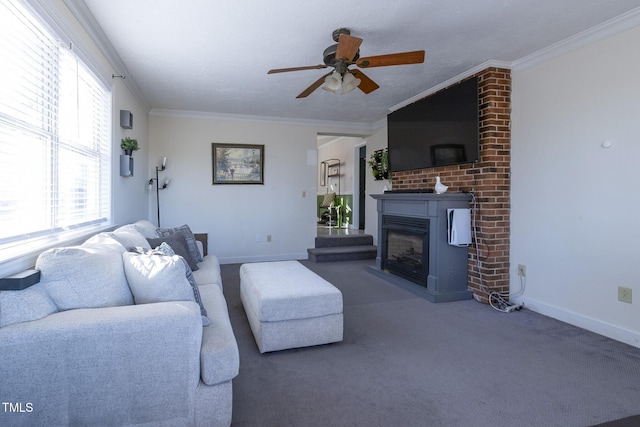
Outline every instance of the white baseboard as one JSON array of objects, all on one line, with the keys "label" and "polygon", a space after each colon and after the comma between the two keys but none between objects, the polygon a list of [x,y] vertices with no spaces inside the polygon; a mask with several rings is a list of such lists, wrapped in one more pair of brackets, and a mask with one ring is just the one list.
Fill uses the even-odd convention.
[{"label": "white baseboard", "polygon": [[573,312],[529,298],[517,298],[516,302],[525,304],[525,308],[530,310],[553,318],[564,322],[590,331],[635,347],[640,348],[640,333],[633,331]]}]

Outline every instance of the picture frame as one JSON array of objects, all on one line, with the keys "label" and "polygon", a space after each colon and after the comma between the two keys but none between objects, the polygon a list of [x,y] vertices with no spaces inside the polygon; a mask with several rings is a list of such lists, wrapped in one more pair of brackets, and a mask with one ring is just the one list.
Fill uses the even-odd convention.
[{"label": "picture frame", "polygon": [[212,185],[225,184],[264,184],[264,145],[219,143],[212,143]]},{"label": "picture frame", "polygon": [[327,166],[325,162],[321,162],[320,167],[320,186],[326,186],[326,185]]}]

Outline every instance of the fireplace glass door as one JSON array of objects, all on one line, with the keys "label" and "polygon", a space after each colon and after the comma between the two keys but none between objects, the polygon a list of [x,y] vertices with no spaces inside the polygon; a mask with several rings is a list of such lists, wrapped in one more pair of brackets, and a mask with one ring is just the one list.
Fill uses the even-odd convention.
[{"label": "fireplace glass door", "polygon": [[392,273],[412,281],[426,287],[429,258],[429,219],[388,216],[383,216],[382,268]]}]

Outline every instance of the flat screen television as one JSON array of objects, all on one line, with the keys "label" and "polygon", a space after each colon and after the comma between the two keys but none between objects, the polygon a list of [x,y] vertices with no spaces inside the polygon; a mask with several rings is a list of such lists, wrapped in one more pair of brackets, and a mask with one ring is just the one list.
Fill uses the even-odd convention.
[{"label": "flat screen television", "polygon": [[477,78],[471,78],[406,106],[388,115],[388,136],[389,170],[393,172],[475,162],[479,161],[479,109],[478,82]]}]

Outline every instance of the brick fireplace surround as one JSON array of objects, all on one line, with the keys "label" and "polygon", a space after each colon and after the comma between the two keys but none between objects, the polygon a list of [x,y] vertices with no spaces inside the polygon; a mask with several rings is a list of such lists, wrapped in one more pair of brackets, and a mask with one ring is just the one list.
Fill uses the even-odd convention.
[{"label": "brick fireplace surround", "polygon": [[[480,113],[480,161],[475,163],[396,172],[392,176],[392,186],[394,190],[409,189],[426,189],[435,187],[436,176],[440,176],[443,183],[449,186],[448,192],[472,191],[475,195],[477,204],[476,221],[480,263],[483,282],[488,289],[507,294],[509,290],[510,214],[510,109],[511,80],[510,69],[489,68],[476,74],[478,78]],[[482,291],[474,246],[470,247],[468,255],[468,285],[476,299],[488,303],[486,292]]]}]

